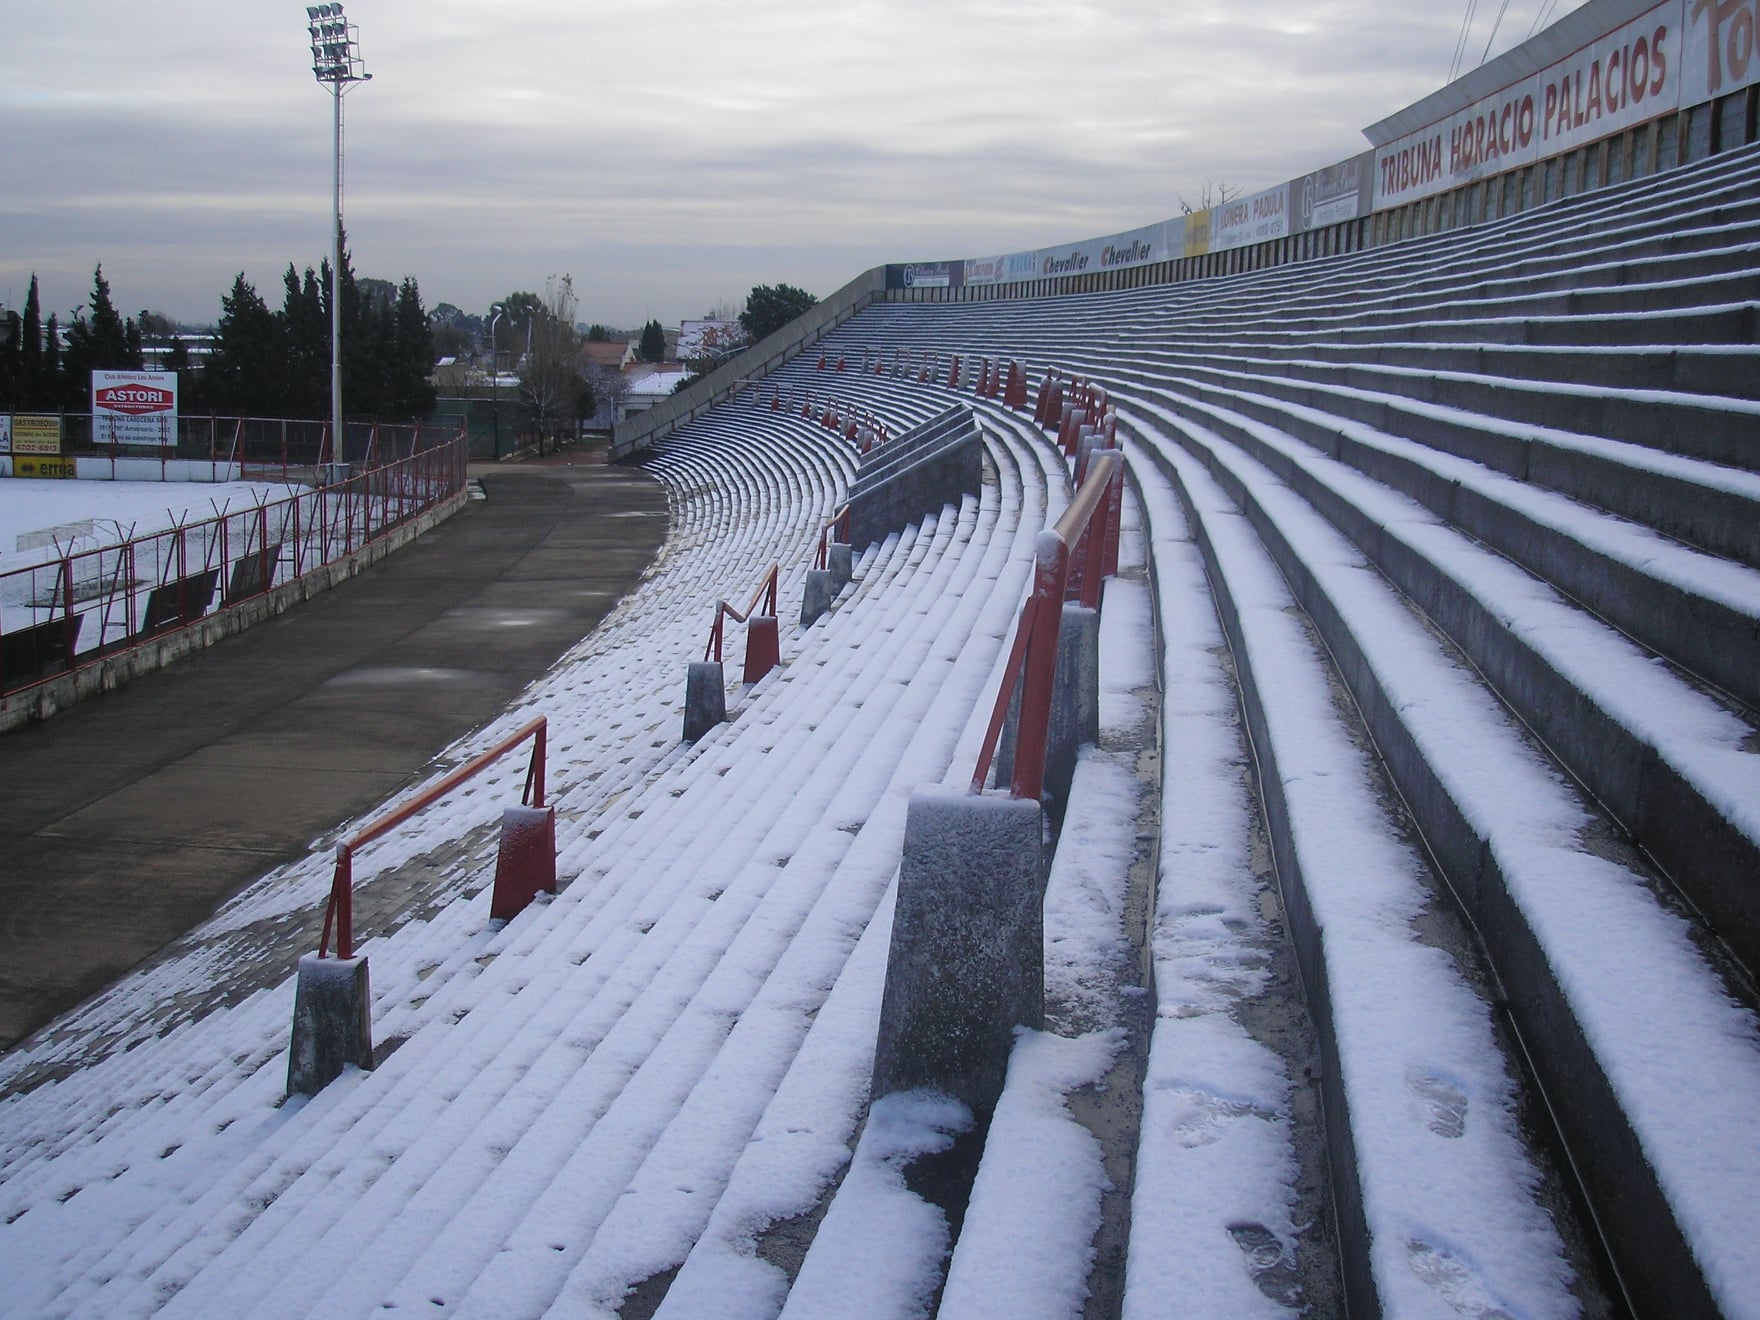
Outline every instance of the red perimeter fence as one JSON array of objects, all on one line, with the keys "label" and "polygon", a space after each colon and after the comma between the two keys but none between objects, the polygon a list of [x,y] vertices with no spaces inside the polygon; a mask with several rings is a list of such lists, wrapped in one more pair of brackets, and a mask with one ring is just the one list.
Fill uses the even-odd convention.
[{"label": "red perimeter fence", "polygon": [[345,452],[352,456],[345,476],[325,466],[329,457],[323,424],[252,419],[192,419],[213,424],[214,459],[233,466],[235,479],[281,480],[297,490],[238,509],[216,507],[214,515],[138,536],[121,535],[98,544],[83,528],[7,557],[34,560],[0,573],[0,695],[10,695],[189,625],[354,553],[461,491],[465,481],[465,440],[458,427],[352,426]]}]

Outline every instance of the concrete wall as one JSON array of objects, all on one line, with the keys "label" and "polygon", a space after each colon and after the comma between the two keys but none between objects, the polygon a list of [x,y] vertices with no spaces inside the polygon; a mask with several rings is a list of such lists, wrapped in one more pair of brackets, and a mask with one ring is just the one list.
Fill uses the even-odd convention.
[{"label": "concrete wall", "polygon": [[849,498],[850,544],[858,550],[949,504],[957,504],[965,494],[978,494],[982,478],[982,433],[970,409],[960,408],[962,416],[944,417],[927,424],[919,441],[910,432],[876,454],[879,475],[874,479],[866,469],[858,476]]}]

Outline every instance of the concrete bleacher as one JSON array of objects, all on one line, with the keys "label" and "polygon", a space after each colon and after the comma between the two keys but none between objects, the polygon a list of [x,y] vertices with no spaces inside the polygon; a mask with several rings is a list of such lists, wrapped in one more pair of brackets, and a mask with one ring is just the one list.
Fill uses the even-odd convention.
[{"label": "concrete bleacher", "polygon": [[[1760,348],[1754,343],[1760,154],[1750,152],[1496,223],[1333,260],[1180,287],[1051,300],[876,307],[830,338],[834,349],[1015,358],[1098,380],[1117,406],[1156,564],[1195,537],[1233,655],[1293,936],[1321,1043],[1324,1105],[1347,1293],[1403,1313],[1442,1249],[1417,1232],[1447,1181],[1437,1142],[1413,1168],[1402,1126],[1431,1120],[1458,1142],[1479,1107],[1555,1117],[1538,1138],[1505,1127],[1517,1174],[1503,1190],[1452,1186],[1446,1199],[1485,1208],[1448,1226],[1452,1271],[1500,1259],[1504,1274],[1472,1280],[1490,1296],[1519,1296],[1508,1226],[1559,1220],[1583,1242],[1605,1234],[1614,1267],[1643,1313],[1735,1314],[1756,1295],[1755,1254],[1731,1215],[1753,1170],[1754,976],[1760,965],[1759,577],[1750,537],[1760,510]],[[1383,1001],[1428,958],[1438,1001],[1457,996],[1479,1039],[1450,1037],[1460,1022],[1384,1021],[1412,1010]],[[1555,1202],[1573,1164],[1594,1214],[1575,1223]],[[1389,932],[1359,909],[1367,890],[1414,928]],[[1162,872],[1164,904],[1183,879],[1172,859]],[[1387,946],[1359,967],[1369,940]]]},{"label": "concrete bleacher", "polygon": [[[1200,283],[1024,301],[873,304],[828,335],[829,359],[987,357],[1094,379],[1115,403],[1132,486],[1125,550],[1103,614],[1102,739],[1080,761],[1047,893],[1048,1033],[1024,1037],[958,1233],[909,1188],[898,1166],[940,1119],[869,1113],[867,1090],[907,794],[968,776],[1041,530],[1070,496],[1066,463],[1025,416],[913,375],[821,370],[804,354],[675,431],[644,457],[669,492],[672,534],[641,586],[542,682],[449,760],[539,712],[549,716],[562,891],[498,930],[487,927],[485,813],[510,793],[511,771],[463,809],[369,855],[383,874],[426,874],[425,904],[365,937],[381,1063],[283,1106],[287,988],[190,1020],[163,1015],[184,985],[224,973],[193,944],[103,995],[52,1040],[0,1063],[0,1081],[57,1062],[63,1077],[6,1096],[0,1164],[0,1244],[21,1269],[0,1309],[32,1314],[540,1314],[874,1316],[941,1315],[1015,1314],[1087,1291],[1122,1315],[1386,1315],[1755,1314],[1760,1260],[1746,1212],[1760,1178],[1760,913],[1760,541],[1760,154],[1751,151],[1447,235]],[[763,406],[769,388],[836,396],[903,432],[965,402],[980,415],[988,459],[979,492],[859,554],[855,582],[812,629],[784,629],[782,669],[729,699],[729,722],[686,746],[677,714],[717,598],[740,596],[778,559],[788,620],[821,527],[857,474],[855,445],[812,419]],[[216,920],[240,928],[322,901],[325,857],[249,889]]]}]

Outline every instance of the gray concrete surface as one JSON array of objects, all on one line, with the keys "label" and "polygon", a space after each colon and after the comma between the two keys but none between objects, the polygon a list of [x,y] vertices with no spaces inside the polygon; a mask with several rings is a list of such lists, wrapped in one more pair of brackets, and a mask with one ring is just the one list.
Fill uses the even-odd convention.
[{"label": "gray concrete surface", "polygon": [[281,615],[149,676],[0,738],[0,1048],[6,1048],[100,989],[211,914],[225,898],[274,865],[304,853],[314,837],[422,776],[435,753],[486,720],[600,620],[642,574],[666,535],[664,490],[637,469],[607,466],[596,453],[473,469],[488,496],[352,580]]}]

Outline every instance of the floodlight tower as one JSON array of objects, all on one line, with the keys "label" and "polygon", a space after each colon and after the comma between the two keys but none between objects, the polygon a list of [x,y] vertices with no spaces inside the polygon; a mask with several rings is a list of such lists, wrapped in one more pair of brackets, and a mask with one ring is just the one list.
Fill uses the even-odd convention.
[{"label": "floodlight tower", "polygon": [[341,387],[341,280],[344,236],[342,199],[343,159],[342,97],[355,84],[370,80],[358,48],[358,27],[345,19],[341,2],[306,7],[314,73],[317,82],[331,91],[334,108],[334,250],[331,275],[331,346],[332,478],[338,478],[346,472]]}]

